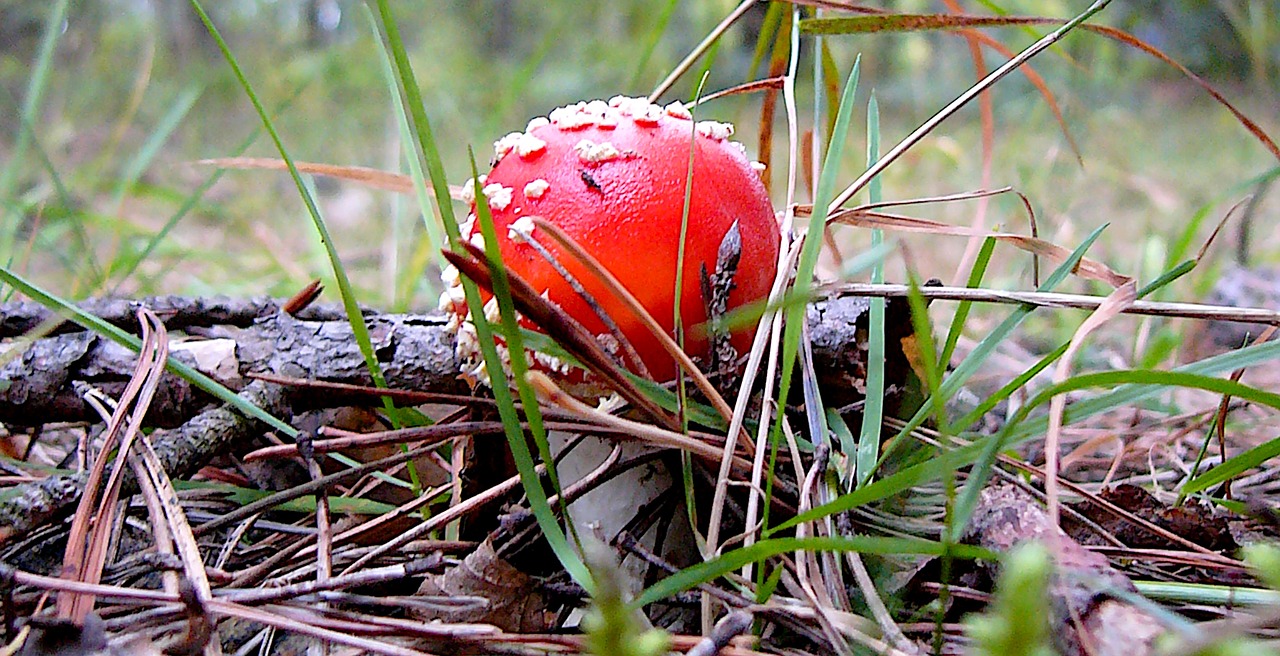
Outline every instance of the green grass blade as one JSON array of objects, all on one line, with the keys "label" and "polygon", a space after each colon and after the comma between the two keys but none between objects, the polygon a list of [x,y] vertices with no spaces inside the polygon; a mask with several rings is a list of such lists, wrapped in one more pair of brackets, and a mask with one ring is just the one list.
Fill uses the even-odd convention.
[{"label": "green grass blade", "polygon": [[[879,453],[883,428],[886,345],[885,341],[886,299],[877,297],[870,299],[868,317],[868,346],[865,401],[857,449],[856,478],[856,488],[865,485],[872,478]],[[878,101],[873,92],[868,104],[867,123],[867,169],[874,167],[879,158],[880,140]],[[868,202],[874,204],[881,201],[881,178],[877,176],[868,181]],[[874,284],[883,283],[883,260],[872,268],[870,281]],[[883,230],[873,229],[871,233],[871,246],[874,250],[884,244]]]},{"label": "green grass blade", "polygon": [[[823,165],[815,201],[794,283],[790,294],[803,298],[808,298],[812,294],[814,269],[820,252],[828,205],[834,196],[836,182],[851,121],[860,70],[860,57],[855,63],[845,86],[841,102],[841,109]],[[784,399],[788,396],[803,326],[806,305],[794,305],[787,308],[782,356],[782,374],[778,398]],[[783,408],[780,403],[776,425],[780,426]]]},{"label": "green grass blade", "polygon": [[[396,23],[387,0],[377,0],[377,16],[384,43],[395,65],[402,103],[407,107],[411,133],[415,136],[415,154],[426,166],[435,194],[435,206],[438,210],[445,230],[453,244],[460,243],[460,231],[453,212],[444,168],[422,101],[421,94]],[[589,592],[593,588],[588,570],[579,557],[567,547],[567,540],[555,519],[532,464],[532,457],[525,442],[510,390],[505,384],[492,385],[494,398],[536,519],[570,575]],[[473,318],[479,344],[492,381],[506,380],[490,324],[484,319],[483,305],[475,283],[464,277],[462,282],[468,306]],[[519,336],[519,331],[512,326],[506,337]],[[486,245],[498,245],[494,235],[486,240]],[[514,315],[503,311],[504,317]],[[520,343],[518,337],[511,347]],[[536,403],[525,406],[536,408]],[[498,274],[495,270],[495,288]]]},{"label": "green grass blade", "polygon": [[[901,555],[908,554],[939,556],[949,547],[933,541],[912,538],[857,536],[853,537],[820,537],[767,539],[682,570],[648,588],[632,603],[633,607],[639,608],[711,581],[727,573],[740,569],[748,563],[760,562],[773,556],[802,550],[815,551],[855,552],[869,554]],[[993,560],[996,556],[989,551],[975,546],[953,546],[949,548],[952,557]]]},{"label": "green grass blade", "polygon": [[[1167,385],[1186,383],[1198,388],[1197,379],[1160,379],[1161,376],[1187,374],[1203,377],[1215,376],[1280,358],[1280,342],[1271,341],[1222,354],[1164,372],[1143,371],[1157,384],[1126,384],[1106,393],[1069,404],[1064,415],[1064,426],[1117,408],[1138,403],[1167,391]],[[1010,446],[1044,433],[1047,428],[1047,418],[1039,417],[1008,426]],[[1258,394],[1266,394],[1239,384],[1222,386],[1231,381],[1220,380],[1203,389],[1221,393],[1242,394],[1242,398],[1257,399],[1265,405],[1270,404]],[[1126,375],[1124,371],[1099,374],[1085,374],[1084,376]]]},{"label": "green grass blade", "polygon": [[[857,441],[847,423],[836,408],[827,408],[826,413],[826,420],[839,445],[839,453],[847,454],[857,454]],[[846,485],[851,486],[856,475],[856,461],[851,457],[847,457],[846,466],[840,476],[841,482]]]},{"label": "green grass blade", "polygon": [[[693,190],[697,136],[696,128],[697,122],[698,101],[701,97],[708,75],[705,71],[699,79],[692,103],[686,178],[685,183],[673,291],[673,330],[677,344],[681,351],[685,350],[685,328],[682,315],[682,300],[690,207]],[[678,405],[677,416],[679,417],[682,433],[687,434],[689,419],[685,410],[688,400],[685,374],[678,372],[676,382]]]},{"label": "green grass blade", "polygon": [[783,23],[783,19],[789,16],[791,12],[791,8],[788,3],[775,1],[769,3],[759,29],[751,60],[748,69],[748,79],[755,77],[761,65],[769,54],[779,36],[779,31]]},{"label": "green grass blade", "polygon": [[[179,207],[166,221],[159,231],[150,237],[142,250],[135,254],[115,261],[108,273],[108,278],[118,278],[108,295],[114,295],[122,284],[128,280],[137,270],[139,266],[149,258],[174,228],[200,203],[207,191],[221,179],[228,169],[215,168],[196,189],[186,196]],[[262,132],[262,126],[255,126],[248,136],[231,151],[233,157],[239,157],[255,142]],[[297,91],[277,107],[275,114],[282,112],[297,98],[303,87],[299,87]]]},{"label": "green grass blade", "polygon": [[[55,215],[62,219],[70,222],[72,246],[78,255],[89,250],[89,241],[81,215],[81,210],[76,209],[77,205],[65,184],[62,175],[53,162],[31,124],[27,122],[18,103],[6,89],[0,88],[8,105],[13,107],[18,118],[20,134],[28,137],[28,148],[32,151],[52,183],[59,205],[56,212],[51,212],[47,205],[42,210],[49,219]],[[22,223],[16,214],[30,205],[22,201],[14,202],[6,196],[0,193],[0,217],[13,221],[15,227]],[[66,256],[64,249],[58,248],[55,252],[66,271],[76,272],[86,263],[83,258],[71,258]],[[12,265],[18,253],[0,247],[0,257]],[[0,300],[8,301],[12,293],[12,289],[0,295]],[[16,156],[10,159],[10,165],[18,161]]]},{"label": "green grass blade", "polygon": [[110,206],[118,210],[130,190],[137,182],[190,111],[203,92],[201,85],[189,85],[175,99],[136,154],[126,165],[113,193]]},{"label": "green grass blade", "polygon": [[[506,432],[510,448],[533,513],[550,547],[570,575],[589,592],[594,588],[589,570],[570,543],[552,509],[539,477],[506,382],[507,374],[492,339],[482,339],[486,368],[497,400],[500,389],[505,391],[497,404]],[[516,386],[533,440],[545,465],[550,483],[558,495],[560,488],[535,392],[525,378],[528,368],[523,341],[520,336],[514,304],[510,295],[510,287],[490,209],[479,179],[479,171],[471,154],[472,183],[475,187],[477,222],[484,238],[486,253],[490,266],[493,294],[498,303],[503,331],[506,336],[512,378]],[[487,323],[485,312],[472,309],[473,323]],[[566,505],[561,494],[561,511],[568,517]]]},{"label": "green grass blade", "polygon": [[1152,600],[1176,604],[1192,604],[1224,607],[1255,606],[1274,608],[1280,604],[1280,591],[1267,589],[1160,581],[1139,581],[1133,581],[1139,593]]},{"label": "green grass blade", "polygon": [[994,393],[985,399],[976,407],[967,414],[951,423],[951,428],[957,430],[964,430],[975,423],[985,414],[995,408],[998,404],[1011,396],[1064,355],[1069,346],[1069,342],[1063,342],[1054,350],[1044,356]]},{"label": "green grass blade", "polygon": [[457,244],[460,238],[458,224],[453,211],[446,173],[426,112],[420,89],[414,75],[402,40],[387,0],[376,0],[377,11],[376,17],[381,34],[384,48],[390,55],[395,68],[401,105],[406,110],[403,115],[409,120],[409,131],[414,138],[409,143],[413,149],[413,156],[426,170],[431,183],[434,196],[434,203],[426,205],[436,207],[442,225],[451,244]]},{"label": "green grass blade", "polygon": [[30,128],[36,124],[48,85],[54,52],[61,36],[70,0],[59,0],[50,5],[36,59],[31,71],[19,116],[19,130],[6,164],[0,171],[0,202],[7,206],[0,213],[0,262],[11,264],[17,255],[15,247],[19,230],[22,222],[17,214],[15,205],[11,205],[9,201],[24,169],[25,153],[35,134]]},{"label": "green grass blade", "polygon": [[[910,273],[909,280],[908,300],[913,330],[923,372],[926,390],[935,390],[941,386],[941,376],[943,369],[938,358],[933,337],[933,328],[928,312],[928,305],[920,290],[918,278]],[[937,426],[946,426],[945,403],[939,395],[930,393],[929,398]]]},{"label": "green grass blade", "polygon": [[[953,317],[943,348],[939,361],[939,366],[944,367],[949,363],[964,329],[965,324],[974,303],[966,300],[959,303]],[[988,237],[983,242],[970,273],[966,286],[970,288],[979,288],[989,264],[996,244],[996,239]]]},{"label": "green grass blade", "polygon": [[[133,189],[148,167],[152,164],[162,148],[193,107],[204,90],[200,85],[191,85],[184,89],[163,116],[136,154],[126,165],[112,195],[110,205],[112,213],[119,213],[127,194]],[[99,272],[92,249],[87,249],[85,255],[93,281],[92,286],[96,288],[105,286],[108,282],[112,271],[123,268],[133,269],[129,264],[138,260],[125,253],[109,265],[106,274]]]},{"label": "green grass blade", "polygon": [[[826,221],[828,205],[833,197],[840,164],[849,129],[860,70],[860,58],[857,58],[846,83],[841,102],[841,110],[824,160],[815,201],[794,283],[790,295],[800,298],[808,298],[812,293],[814,271],[822,243],[821,237]],[[802,332],[806,305],[798,304],[789,307],[785,315],[785,324],[781,360],[781,376],[778,395],[779,400],[788,398]],[[769,441],[776,447],[784,418],[785,404],[779,403]],[[766,495],[766,499],[771,498],[774,453],[770,458]],[[768,509],[770,504],[766,501],[764,517],[767,526]]]},{"label": "green grass blade", "polygon": [[829,503],[818,506],[764,531],[766,537],[791,528],[801,523],[815,521],[834,514],[844,512],[894,496],[922,484],[936,480],[945,474],[973,463],[995,437],[986,436],[968,445],[943,452],[937,456],[874,481],[863,487],[842,495]]},{"label": "green grass blade", "polygon": [[[415,140],[410,124],[411,119],[403,102],[393,102],[396,109],[397,126],[403,143],[407,150],[405,159],[408,165],[428,242],[433,261],[443,270],[447,264],[439,253],[447,244],[448,236],[442,233],[441,225],[430,212],[431,204],[430,195],[427,190],[427,180],[422,160],[416,153],[412,145]],[[379,53],[388,88],[393,99],[398,99],[400,94],[396,74],[396,69],[386,48],[380,48]],[[364,9],[372,31],[377,37],[378,33],[378,24],[370,6],[365,4]]]},{"label": "green grass blade", "polygon": [[[321,241],[330,263],[344,308],[353,331],[353,335],[375,386],[385,389],[386,383],[381,368],[373,349],[372,342],[357,299],[335,245],[313,197],[288,152],[268,113],[252,87],[231,50],[198,0],[189,0],[211,36],[216,42],[239,84],[250,101],[276,149],[287,167]],[[399,427],[400,423],[396,409],[389,398],[383,398],[384,406],[393,425]]]},{"label": "green grass blade", "polygon": [[[1005,320],[989,333],[943,382],[938,390],[930,392],[941,396],[944,401],[954,395],[960,388],[978,369],[1012,331],[1016,329],[1029,314],[1035,310],[1034,306],[1022,305],[1015,309]],[[1060,266],[1050,274],[1036,291],[1050,291],[1069,275],[1107,226],[1103,224],[1085,239]],[[930,413],[926,404],[908,422],[883,448],[880,458],[880,466],[893,454],[911,432],[923,425]],[[945,427],[944,433],[956,433],[951,427]]]},{"label": "green grass blade", "polygon": [[634,71],[627,87],[636,92],[641,80],[649,70],[648,63],[671,19],[680,0],[669,0],[666,4],[657,14],[653,28],[649,32],[645,40],[642,52],[636,63]]}]

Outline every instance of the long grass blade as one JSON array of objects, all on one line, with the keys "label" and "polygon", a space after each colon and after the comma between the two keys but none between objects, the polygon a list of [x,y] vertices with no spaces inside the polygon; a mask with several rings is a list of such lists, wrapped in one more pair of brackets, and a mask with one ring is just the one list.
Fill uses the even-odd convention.
[{"label": "long grass blade", "polygon": [[[10,199],[23,167],[24,155],[34,135],[29,128],[37,124],[38,116],[48,85],[54,52],[63,32],[62,27],[67,15],[69,0],[58,0],[50,5],[37,55],[28,82],[20,113],[20,128],[7,162],[0,172],[0,200]],[[0,259],[11,264],[14,256],[13,248],[20,222],[15,219],[10,210],[6,210],[0,223]]]},{"label": "long grass blade", "polygon": [[[750,546],[727,552],[723,555],[680,571],[648,588],[632,603],[633,607],[639,608],[711,581],[722,575],[740,568],[749,563],[762,561],[773,556],[798,551],[827,551],[893,555],[910,554],[939,556],[948,548],[940,543],[921,539],[863,536],[844,537],[777,538],[760,541]],[[963,545],[949,547],[953,557],[972,559],[994,559],[996,555],[979,547]]]},{"label": "long grass blade", "polygon": [[[532,438],[543,462],[551,485],[561,499],[561,511],[567,514],[541,414],[536,392],[526,379],[529,369],[524,346],[517,323],[517,315],[506,269],[503,263],[499,240],[488,203],[483,191],[473,153],[471,155],[472,182],[475,186],[477,221],[484,239],[494,297],[498,303],[501,323],[506,336],[511,378],[516,386]],[[571,576],[589,592],[593,586],[590,572],[570,543],[552,509],[539,477],[514,404],[499,402],[498,407],[508,438],[508,443],[532,511],[550,547]],[[491,348],[494,352],[485,351],[485,363],[493,389],[507,388],[507,373],[496,351],[496,344],[491,341],[481,346]],[[476,324],[489,321],[483,312],[473,312],[472,319]]]},{"label": "long grass blade", "polygon": [[[868,345],[865,401],[856,457],[856,487],[861,487],[869,481],[874,472],[880,446],[884,408],[886,348],[886,301],[882,298],[871,298],[868,312]],[[867,123],[867,169],[875,166],[880,154],[880,136],[878,103],[873,92],[868,104]],[[881,188],[880,177],[872,178],[867,186],[869,203],[873,204],[881,202]],[[871,269],[871,284],[884,283],[883,260]],[[884,240],[883,230],[871,229],[871,247],[875,249],[881,246]],[[815,207],[821,207],[822,203],[815,198]]]},{"label": "long grass blade", "polygon": [[[355,293],[326,224],[313,197],[288,152],[269,114],[257,95],[223,37],[198,0],[189,0],[211,36],[215,41],[241,87],[250,101],[276,149],[286,164],[328,258],[338,287],[339,293],[356,341],[374,385],[383,388],[387,386]],[[399,427],[399,414],[390,398],[384,398],[384,406],[392,423]]]}]

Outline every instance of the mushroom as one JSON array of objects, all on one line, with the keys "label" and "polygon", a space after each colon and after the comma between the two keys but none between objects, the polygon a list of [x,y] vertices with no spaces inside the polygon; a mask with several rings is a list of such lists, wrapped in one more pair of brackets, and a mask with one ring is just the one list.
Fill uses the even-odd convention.
[{"label": "mushroom", "polygon": [[[592,333],[606,351],[617,351],[629,343],[635,357],[620,357],[623,364],[638,359],[657,382],[674,379],[679,371],[672,356],[625,301],[536,221],[535,216],[571,240],[609,272],[670,335],[678,302],[684,328],[707,322],[709,306],[717,313],[766,299],[775,276],[780,244],[780,228],[760,176],[761,166],[748,160],[741,144],[730,140],[732,125],[710,121],[696,122],[680,102],[663,107],[642,99],[619,96],[561,107],[497,141],[493,169],[478,182],[491,210],[503,264]],[[571,520],[579,529],[613,540],[640,509],[655,503],[674,480],[663,464],[651,461],[622,472],[570,505]],[[562,481],[581,480],[616,454],[613,443],[590,437],[576,442],[554,432],[548,438]],[[458,356],[472,365],[471,376],[484,380],[485,374],[455,269],[444,274],[449,287],[440,299],[458,332]],[[683,513],[676,513],[663,545],[655,544],[662,532],[654,526],[636,538],[680,564],[688,564],[698,551]],[[684,342],[688,355],[714,362],[705,331],[689,331]],[[629,557],[622,562],[632,594],[641,588],[645,564]],[[737,266],[731,277],[716,269],[725,243],[737,245]],[[675,292],[687,187],[689,192],[681,294]],[[482,247],[472,195],[472,213],[462,230],[463,238]],[[533,365],[553,373],[568,374],[566,366],[536,352]],[[751,331],[730,334],[729,342],[740,355],[750,349]],[[625,460],[647,452],[643,444],[622,444],[621,453]],[[597,393],[592,380],[566,380],[580,393]],[[713,278],[711,299],[704,298],[703,274]],[[491,298],[484,308],[487,318],[496,318],[496,304]],[[477,181],[469,181],[463,191],[474,195]]]},{"label": "mushroom", "polygon": [[[703,273],[715,272],[720,245],[735,222],[740,236],[740,257],[727,305],[728,310],[764,299],[773,281],[780,243],[779,228],[756,162],[749,161],[741,144],[730,140],[732,125],[710,121],[692,122],[692,116],[680,102],[663,107],[641,98],[616,97],[608,101],[596,100],[562,107],[495,142],[495,164],[480,183],[492,213],[504,264],[596,335],[608,351],[618,347],[601,312],[609,317],[656,381],[669,381],[677,375],[677,364],[640,320],[594,273],[537,229],[532,217],[539,217],[560,229],[608,270],[670,334],[674,328],[676,274],[692,142],[693,171],[679,308],[685,328],[706,322],[708,303],[700,283]],[[455,325],[464,333],[469,332],[456,271],[446,271],[442,306],[456,315]],[[704,331],[692,331],[685,337],[686,352],[705,361],[709,347]],[[475,341],[459,334],[459,355],[472,362],[479,358]],[[482,246],[471,196],[472,212],[463,228],[463,237]],[[750,348],[750,331],[738,331],[729,340],[739,354]],[[564,370],[557,362],[535,355],[535,364],[551,370]],[[472,182],[463,186],[465,194],[475,194]]]}]

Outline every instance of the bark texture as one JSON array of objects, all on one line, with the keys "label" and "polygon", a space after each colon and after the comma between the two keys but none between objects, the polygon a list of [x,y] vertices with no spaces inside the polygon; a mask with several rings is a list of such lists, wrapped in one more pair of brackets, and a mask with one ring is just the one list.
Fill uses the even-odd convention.
[{"label": "bark texture", "polygon": [[1055,641],[1060,653],[1075,656],[1146,656],[1155,652],[1155,641],[1165,630],[1155,616],[1125,600],[1138,595],[1132,582],[1122,573],[1110,566],[1105,556],[1087,549],[1069,537],[1053,524],[1037,500],[1020,488],[1009,485],[992,485],[982,491],[968,530],[968,540],[990,550],[1003,553],[1024,542],[1035,540],[1046,543],[1054,555],[1056,570],[1051,590],[1055,612],[1052,621]]}]

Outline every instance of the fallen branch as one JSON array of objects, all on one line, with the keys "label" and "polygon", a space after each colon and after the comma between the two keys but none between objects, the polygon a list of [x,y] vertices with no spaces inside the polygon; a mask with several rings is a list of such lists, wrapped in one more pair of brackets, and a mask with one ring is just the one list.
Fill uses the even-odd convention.
[{"label": "fallen branch", "polygon": [[[232,325],[210,327],[201,338],[173,343],[172,356],[233,389],[240,389],[251,374],[264,373],[360,385],[371,384],[364,360],[357,347],[346,318],[312,322],[276,312],[243,328]],[[59,335],[16,346],[24,349],[21,355],[0,369],[0,380],[9,381],[9,387],[0,391],[0,422],[11,426],[33,426],[56,422],[97,421],[97,413],[81,398],[87,385],[113,397],[123,390],[132,371],[136,355],[124,346],[89,333]],[[436,316],[382,315],[365,318],[389,386],[445,393],[463,393],[451,335],[444,328],[444,318]],[[211,400],[174,375],[165,374],[150,408],[149,421],[159,427],[175,427],[205,407]],[[302,399],[308,408],[340,404],[340,400],[311,391]]]},{"label": "fallen branch", "polygon": [[[239,390],[241,397],[283,419],[303,409],[371,403],[368,392],[308,388],[296,390],[263,381],[245,382],[256,373],[367,387],[371,382],[346,318],[303,320],[279,312],[256,317],[245,326],[216,324],[272,305],[254,301],[244,305],[244,312],[220,311],[203,319],[187,312],[160,316],[169,319],[181,316],[185,326],[206,326],[201,339],[173,343],[172,356]],[[0,369],[0,380],[10,383],[0,391],[0,422],[14,428],[56,422],[97,422],[98,416],[81,396],[88,386],[110,395],[121,392],[133,370],[136,354],[117,344],[87,332],[57,335],[11,346],[25,351]],[[157,426],[177,428],[156,435],[155,448],[166,471],[175,479],[189,475],[216,457],[264,430],[262,426],[227,407],[206,410],[211,400],[174,375],[164,374],[150,407],[148,420]],[[454,352],[453,338],[440,315],[384,315],[365,317],[389,387],[439,394],[459,394],[469,391],[458,376],[461,369]],[[866,299],[848,297],[816,302],[807,310],[816,360],[826,382],[848,394],[865,369],[865,355],[857,346],[858,323],[865,322]],[[12,486],[0,504],[0,543],[25,533],[76,503],[86,481],[83,474],[55,474],[36,482]],[[172,307],[210,307],[209,302],[193,299],[183,302],[166,301]],[[13,305],[0,307],[0,317],[20,315]]]},{"label": "fallen branch", "polygon": [[[268,374],[335,383],[367,386],[372,383],[345,316],[319,320],[300,319],[278,312],[246,319],[251,312],[274,306],[254,300],[243,307],[244,312],[230,312],[228,305],[194,299],[183,303],[163,296],[169,307],[221,307],[210,317],[200,318],[190,311],[171,316],[157,312],[171,331],[170,321],[180,316],[180,326],[202,326],[199,339],[174,340],[172,356],[231,388],[240,389],[253,374]],[[123,390],[133,370],[136,354],[120,345],[87,332],[67,333],[9,346],[23,349],[21,355],[0,368],[0,381],[8,381],[8,387],[0,390],[0,422],[15,428],[61,422],[97,421],[98,415],[82,398],[87,385],[113,397]],[[384,314],[364,317],[388,387],[441,394],[467,393],[467,387],[458,377],[461,367],[454,353],[454,336],[446,328],[446,319],[440,315]],[[865,321],[866,298],[842,297],[813,303],[808,312],[817,365],[826,386],[843,397],[862,380],[865,358],[857,349],[858,321]],[[165,374],[150,408],[149,421],[159,427],[176,427],[208,405],[210,399],[176,376]],[[348,403],[354,397],[338,392],[310,390],[291,399],[302,408],[331,407]],[[11,306],[0,306],[0,318],[19,315]],[[903,316],[889,323],[908,331],[909,321]]]},{"label": "fallen branch", "polygon": [[[78,308],[126,331],[136,332],[138,328],[136,314],[139,307],[146,307],[160,317],[169,331],[220,325],[247,327],[259,320],[278,314],[285,303],[268,297],[240,299],[227,297],[189,297],[168,295],[131,299],[117,299],[109,298],[89,299],[76,304]],[[54,313],[44,306],[32,301],[19,301],[0,305],[0,339],[19,337],[35,329],[42,323],[53,319]],[[295,313],[296,318],[314,321],[344,320],[345,314],[340,305],[311,305]],[[45,334],[50,335],[79,332],[83,329],[72,322],[64,322],[50,327]]]}]

